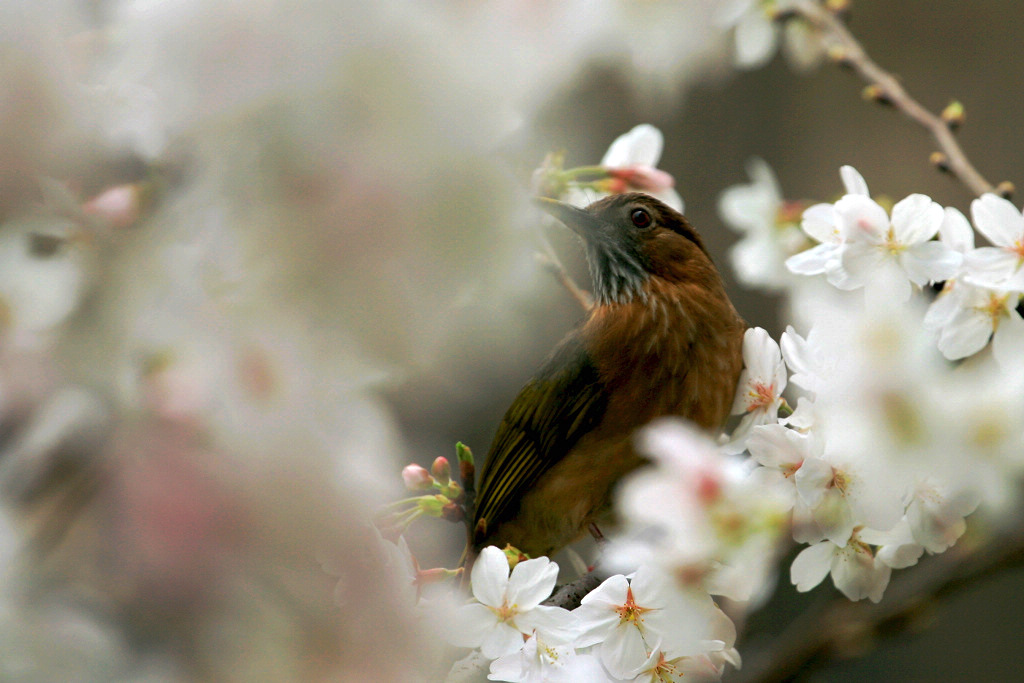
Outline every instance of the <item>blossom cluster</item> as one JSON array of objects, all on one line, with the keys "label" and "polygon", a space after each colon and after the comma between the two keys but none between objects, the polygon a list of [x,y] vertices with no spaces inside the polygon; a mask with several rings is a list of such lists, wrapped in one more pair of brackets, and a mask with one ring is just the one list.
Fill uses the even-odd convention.
[{"label": "blossom cluster", "polygon": [[[871,198],[861,175],[848,166],[841,170],[846,192],[837,202],[806,208],[800,226],[815,246],[788,256],[774,225],[747,211],[746,240],[762,246],[760,260],[771,262],[777,285],[788,293],[793,320],[777,344],[766,335],[750,330],[744,350],[747,369],[737,400],[769,386],[780,392],[787,381],[799,389],[796,410],[778,417],[774,402],[764,413],[765,399],[741,409],[745,423],[759,422],[734,436],[731,445],[745,447],[757,465],[751,476],[790,502],[794,540],[809,546],[794,559],[790,575],[799,590],[810,590],[830,574],[836,586],[851,599],[880,600],[894,570],[915,564],[923,554],[945,552],[966,531],[965,517],[981,505],[996,512],[1012,502],[1021,473],[1022,409],[1017,401],[1024,379],[1024,362],[1012,350],[1024,340],[1017,306],[1024,291],[1019,269],[1024,217],[1008,200],[988,193],[971,204],[974,227],[994,245],[975,248],[973,227],[962,213],[916,193],[894,204],[890,212]],[[745,214],[741,199],[778,196],[773,177],[723,196],[723,214]],[[811,277],[781,276],[782,265],[792,274]]]},{"label": "blossom cluster", "polygon": [[510,570],[507,555],[494,546],[482,550],[473,567],[471,578],[473,601],[452,612],[446,636],[454,645],[477,648],[490,661],[490,680],[521,682],[562,681],[626,682],[712,680],[719,678],[726,662],[738,662],[738,654],[733,647],[736,635],[732,622],[720,611],[707,593],[698,589],[677,591],[674,580],[650,565],[641,566],[635,573],[613,575],[582,599],[582,604],[573,611],[541,603],[552,593],[558,574],[558,565],[544,557],[520,561]]},{"label": "blossom cluster", "polygon": [[1022,341],[1018,303],[1024,292],[1024,216],[1007,199],[986,194],[971,205],[974,226],[993,246],[975,247],[972,225],[963,214],[916,193],[887,208],[870,197],[866,181],[852,166],[840,169],[846,192],[835,202],[805,206],[785,202],[768,164],[756,160],[750,167],[755,184],[727,189],[720,206],[726,221],[747,234],[732,260],[744,282],[768,285],[787,294],[792,322],[777,342],[762,328],[747,329],[743,346],[744,366],[732,411],[738,422],[718,443],[681,421],[665,420],[650,425],[639,436],[638,447],[653,463],[625,481],[616,504],[623,526],[603,552],[602,567],[618,571],[571,612],[539,604],[551,593],[557,571],[546,557],[527,560],[509,574],[501,551],[487,548],[472,573],[475,602],[456,611],[453,643],[478,648],[491,660],[491,680],[679,680],[683,676],[718,679],[728,663],[739,665],[733,622],[716,606],[715,595],[752,609],[768,595],[783,536],[803,545],[788,571],[798,591],[812,590],[827,577],[851,600],[881,601],[893,571],[915,565],[923,555],[946,552],[967,531],[966,518],[980,508],[996,515],[1013,503],[1024,464],[1024,407],[1017,398],[1024,389],[1024,361],[1011,350]]}]

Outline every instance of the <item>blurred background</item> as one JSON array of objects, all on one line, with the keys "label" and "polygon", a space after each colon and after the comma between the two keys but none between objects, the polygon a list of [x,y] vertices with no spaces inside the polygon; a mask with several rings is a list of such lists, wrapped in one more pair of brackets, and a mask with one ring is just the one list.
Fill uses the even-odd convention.
[{"label": "blurred background", "polygon": [[[781,55],[757,71],[734,70],[732,36],[720,20],[726,2],[436,2],[0,0],[0,497],[0,562],[7,578],[0,601],[0,679],[13,681],[200,680],[414,680],[430,647],[408,623],[367,520],[377,505],[401,496],[400,466],[453,455],[455,441],[468,443],[482,460],[503,410],[552,347],[581,316],[580,308],[536,261],[538,217],[528,203],[531,173],[549,151],[565,150],[567,166],[597,164],[613,139],[639,123],[655,124],[666,136],[660,167],[673,175],[691,221],[702,232],[746,321],[780,333],[779,300],[736,283],[726,253],[737,238],[717,213],[718,196],[729,186],[749,182],[744,165],[755,155],[771,164],[787,199],[827,200],[840,194],[839,166],[856,166],[874,192],[898,199],[916,191],[967,212],[972,195],[930,166],[931,137],[896,112],[862,100],[860,80],[830,64],[796,74]],[[1024,137],[1017,131],[1024,17],[1005,1],[854,0],[849,25],[878,63],[899,75],[911,94],[935,112],[959,98],[968,112],[960,138],[969,157],[989,180],[1021,183]],[[1014,624],[1024,598],[1024,573],[998,575],[932,611],[914,633],[876,644],[813,675],[812,680],[1005,680],[1024,668]],[[456,563],[462,529],[437,523],[420,525],[410,542],[424,566]],[[554,231],[546,235],[579,283],[588,281],[582,254],[572,235]],[[780,630],[802,604],[782,580],[783,597],[764,628]]]}]

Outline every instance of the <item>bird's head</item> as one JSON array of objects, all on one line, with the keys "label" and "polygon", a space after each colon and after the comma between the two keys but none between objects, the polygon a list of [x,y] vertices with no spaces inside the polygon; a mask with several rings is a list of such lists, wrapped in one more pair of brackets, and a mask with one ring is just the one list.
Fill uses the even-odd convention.
[{"label": "bird's head", "polygon": [[654,276],[672,283],[691,281],[719,280],[717,272],[699,235],[682,214],[649,195],[634,192],[609,196],[581,209],[552,199],[538,198],[538,205],[578,234],[584,242],[598,304],[623,303],[646,298],[648,281]]}]

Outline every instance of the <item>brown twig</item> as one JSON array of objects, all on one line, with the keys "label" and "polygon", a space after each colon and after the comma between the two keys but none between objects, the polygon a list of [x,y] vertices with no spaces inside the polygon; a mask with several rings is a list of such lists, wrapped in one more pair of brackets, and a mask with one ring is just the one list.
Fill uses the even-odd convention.
[{"label": "brown twig", "polygon": [[967,159],[948,123],[927,109],[909,95],[894,75],[878,66],[867,54],[861,44],[850,32],[839,17],[814,0],[797,0],[789,8],[792,14],[797,15],[825,34],[829,43],[835,47],[835,58],[842,63],[850,65],[871,88],[873,99],[891,105],[930,131],[945,156],[943,168],[953,174],[976,195],[995,191],[993,185],[984,178]]},{"label": "brown twig", "polygon": [[861,651],[878,638],[902,633],[940,599],[959,592],[1000,571],[1024,565],[1024,526],[997,537],[974,551],[959,546],[896,574],[881,603],[853,602],[840,597],[821,603],[803,613],[779,636],[767,642],[753,643],[750,649],[744,649],[744,668],[727,678],[728,683],[766,683],[791,679],[796,674],[804,674],[827,663],[834,656]]},{"label": "brown twig", "polygon": [[556,278],[585,311],[589,311],[594,305],[593,299],[589,292],[577,285],[564,267],[546,236],[542,233],[540,234],[544,251],[535,254],[539,263],[556,277]]}]

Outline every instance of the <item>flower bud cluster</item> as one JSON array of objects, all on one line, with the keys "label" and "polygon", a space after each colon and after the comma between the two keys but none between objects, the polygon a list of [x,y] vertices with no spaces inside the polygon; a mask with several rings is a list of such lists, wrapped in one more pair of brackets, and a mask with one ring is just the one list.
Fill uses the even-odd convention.
[{"label": "flower bud cluster", "polygon": [[664,140],[660,130],[648,124],[641,124],[615,139],[598,166],[587,166],[564,169],[564,153],[550,153],[533,175],[533,191],[539,196],[554,198],[582,207],[605,196],[635,191],[647,193],[679,211],[683,211],[683,201],[674,188],[675,180],[670,174],[656,167],[661,156]]}]

